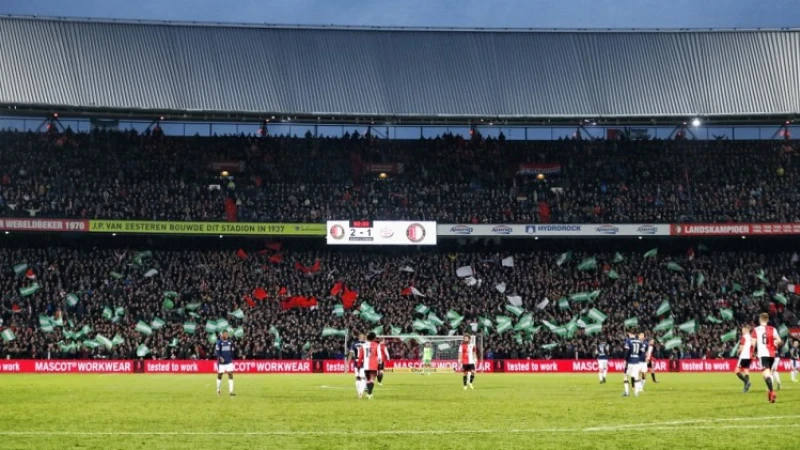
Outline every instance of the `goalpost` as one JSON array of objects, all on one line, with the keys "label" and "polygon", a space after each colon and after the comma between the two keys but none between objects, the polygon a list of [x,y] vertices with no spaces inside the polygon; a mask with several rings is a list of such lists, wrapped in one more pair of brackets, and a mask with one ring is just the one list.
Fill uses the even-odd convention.
[{"label": "goalpost", "polygon": [[[384,372],[403,373],[452,373],[461,371],[461,365],[459,361],[459,348],[463,341],[463,335],[441,336],[442,335],[426,336],[414,334],[412,335],[382,335],[377,338],[385,340],[391,360],[409,360],[414,362],[407,364],[387,364]],[[475,347],[479,361],[483,359],[483,335],[470,335]],[[428,344],[432,352],[431,367],[423,369],[423,350]]]}]

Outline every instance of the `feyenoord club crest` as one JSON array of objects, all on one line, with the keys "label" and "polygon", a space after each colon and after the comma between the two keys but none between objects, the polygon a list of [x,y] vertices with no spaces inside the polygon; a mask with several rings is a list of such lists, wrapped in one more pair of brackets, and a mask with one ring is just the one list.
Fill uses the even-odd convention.
[{"label": "feyenoord club crest", "polygon": [[426,230],[421,224],[417,223],[413,223],[408,226],[406,231],[406,235],[409,241],[413,243],[418,243],[424,240],[426,234]]},{"label": "feyenoord club crest", "polygon": [[345,237],[346,234],[344,228],[340,225],[333,225],[330,230],[330,234],[334,239],[339,240]]}]

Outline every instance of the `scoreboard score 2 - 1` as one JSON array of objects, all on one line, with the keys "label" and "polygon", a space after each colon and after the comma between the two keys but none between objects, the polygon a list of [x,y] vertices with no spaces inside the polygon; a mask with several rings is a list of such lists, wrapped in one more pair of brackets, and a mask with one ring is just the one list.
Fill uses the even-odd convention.
[{"label": "scoreboard score 2 - 1", "polygon": [[430,221],[383,221],[361,220],[352,220],[348,221],[327,221],[327,245],[437,245],[436,227],[436,222]]}]

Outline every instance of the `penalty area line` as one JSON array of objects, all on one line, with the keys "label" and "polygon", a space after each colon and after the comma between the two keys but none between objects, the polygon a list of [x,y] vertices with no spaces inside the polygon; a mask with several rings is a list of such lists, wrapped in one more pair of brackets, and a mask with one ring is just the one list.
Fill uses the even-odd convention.
[{"label": "penalty area line", "polygon": [[[585,428],[580,431],[590,432],[617,431],[631,429],[645,429],[650,430],[656,428],[664,428],[669,427],[673,428],[679,425],[687,425],[747,421],[747,422],[758,421],[792,419],[800,418],[800,415],[791,415],[789,416],[776,416],[754,417],[726,418],[709,418],[674,421],[653,422],[634,424],[627,424],[606,426]],[[715,426],[718,428],[722,428],[722,426]],[[695,429],[700,427],[690,427]]]}]

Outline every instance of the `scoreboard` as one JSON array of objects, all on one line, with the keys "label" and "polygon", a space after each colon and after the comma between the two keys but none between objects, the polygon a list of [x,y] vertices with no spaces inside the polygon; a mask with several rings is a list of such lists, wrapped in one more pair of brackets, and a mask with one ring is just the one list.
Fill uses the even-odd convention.
[{"label": "scoreboard", "polygon": [[347,220],[342,221],[327,221],[327,245],[437,245],[437,233],[436,222],[430,221],[397,221]]}]

